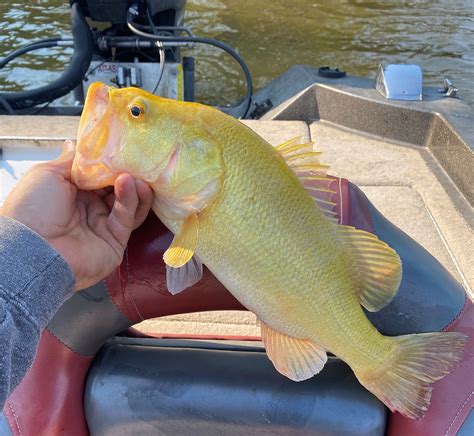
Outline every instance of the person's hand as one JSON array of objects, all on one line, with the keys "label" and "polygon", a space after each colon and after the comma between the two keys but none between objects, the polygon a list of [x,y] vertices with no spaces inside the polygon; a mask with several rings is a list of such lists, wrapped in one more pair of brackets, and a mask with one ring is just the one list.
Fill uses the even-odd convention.
[{"label": "person's hand", "polygon": [[65,258],[76,278],[76,289],[83,289],[96,283],[109,274],[121,263],[126,245],[132,231],[142,223],[148,214],[153,196],[152,190],[146,182],[133,179],[129,174],[122,174],[117,179],[113,190],[85,191],[78,190],[71,182],[71,168],[74,155],[74,147],[71,141],[65,141],[62,155],[56,160],[40,164],[32,167],[6,198],[0,213],[23,223],[41,236]]}]

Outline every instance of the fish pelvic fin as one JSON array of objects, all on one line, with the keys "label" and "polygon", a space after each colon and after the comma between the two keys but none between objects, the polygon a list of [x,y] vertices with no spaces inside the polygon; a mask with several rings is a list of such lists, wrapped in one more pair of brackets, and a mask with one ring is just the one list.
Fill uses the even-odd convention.
[{"label": "fish pelvic fin", "polygon": [[163,258],[167,266],[174,268],[179,268],[186,264],[193,256],[197,246],[198,240],[198,219],[197,214],[192,214],[183,221],[180,228],[175,235],[170,247],[164,253]]},{"label": "fish pelvic fin", "polygon": [[458,364],[462,359],[464,346],[468,339],[464,334],[453,332],[441,332],[406,335],[390,338],[394,343],[393,351],[386,360],[386,364],[379,371],[368,373],[356,373],[359,380],[365,387],[375,395],[393,412],[397,411],[407,418],[419,419],[424,416],[430,403],[432,388],[431,384],[449,374]]},{"label": "fish pelvic fin", "polygon": [[301,143],[301,137],[296,137],[277,146],[276,149],[301,182],[303,186],[312,197],[316,205],[330,221],[337,223],[337,214],[334,209],[337,204],[331,201],[332,195],[336,193],[331,187],[335,183],[335,179],[327,176],[328,166],[320,163],[319,158],[322,153],[313,150],[313,142]]},{"label": "fish pelvic fin", "polygon": [[356,229],[350,226],[339,225],[338,229],[343,241],[346,245],[356,276],[356,292],[359,296],[361,305],[371,312],[375,312],[380,310],[388,304],[395,296],[401,281],[402,271],[401,261],[397,253],[384,242],[371,233]]},{"label": "fish pelvic fin", "polygon": [[302,381],[310,378],[321,371],[327,360],[327,355],[325,350],[309,340],[294,338],[274,330],[261,321],[261,336],[268,356],[278,371],[293,381]]},{"label": "fish pelvic fin", "polygon": [[186,264],[178,268],[174,268],[167,265],[166,266],[167,287],[169,292],[173,295],[177,294],[192,286],[202,279],[203,273],[203,266],[195,254]]}]

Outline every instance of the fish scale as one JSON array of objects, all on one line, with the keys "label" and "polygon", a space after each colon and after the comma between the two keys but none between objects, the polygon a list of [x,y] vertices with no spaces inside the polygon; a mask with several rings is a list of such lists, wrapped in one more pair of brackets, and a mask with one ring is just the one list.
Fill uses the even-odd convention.
[{"label": "fish scale", "polygon": [[[198,251],[203,260],[224,283],[234,275],[238,276],[241,290],[234,293],[243,303],[274,328],[292,335],[307,338],[315,337],[314,330],[323,331],[310,318],[307,326],[300,323],[306,309],[310,307],[314,317],[330,308],[334,301],[340,302],[347,298],[347,290],[336,289],[334,277],[342,277],[341,268],[330,262],[324,254],[328,250],[337,250],[337,238],[330,240],[330,225],[316,208],[310,196],[304,190],[294,175],[271,149],[273,159],[269,161],[267,153],[260,159],[261,150],[270,147],[259,139],[258,143],[251,133],[248,142],[242,141],[242,134],[237,140],[230,140],[223,151],[223,160],[227,177],[223,187],[222,198],[218,198],[207,213],[208,218],[200,229],[200,239]],[[244,267],[251,268],[253,259],[259,259],[255,271],[249,270],[249,283],[244,288],[239,274],[227,265],[241,269],[242,259],[248,260]],[[297,308],[292,312],[301,320],[297,329],[281,315],[282,307],[285,312],[288,306]],[[238,212],[246,209],[249,193],[260,198],[259,202],[253,206],[248,216]],[[231,227],[235,236],[232,241],[224,240],[223,235],[227,227]],[[234,257],[232,252],[238,241],[240,247],[246,246],[245,252],[239,252]],[[286,184],[282,183],[281,169],[289,180]],[[325,308],[325,295],[332,296]],[[280,300],[275,306],[275,296],[278,292]],[[329,344],[327,340],[319,334],[322,343]],[[308,262],[314,263],[314,268],[307,269]],[[280,180],[281,186],[275,186],[275,180]],[[278,238],[272,237],[276,231],[280,234]],[[271,318],[267,313],[278,314]],[[220,217],[225,217],[221,222],[217,221]],[[227,266],[225,273],[220,271]],[[215,250],[219,245],[224,248]],[[253,234],[260,235],[256,239]]]}]

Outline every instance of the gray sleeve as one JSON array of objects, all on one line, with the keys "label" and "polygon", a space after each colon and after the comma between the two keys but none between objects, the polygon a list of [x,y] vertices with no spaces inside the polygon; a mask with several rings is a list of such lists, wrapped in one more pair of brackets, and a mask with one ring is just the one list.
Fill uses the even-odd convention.
[{"label": "gray sleeve", "polygon": [[20,382],[33,361],[41,332],[46,326],[62,303],[72,294],[74,287],[74,276],[64,259],[43,239],[29,228],[14,220],[0,216],[0,384],[0,411],[11,392]]}]

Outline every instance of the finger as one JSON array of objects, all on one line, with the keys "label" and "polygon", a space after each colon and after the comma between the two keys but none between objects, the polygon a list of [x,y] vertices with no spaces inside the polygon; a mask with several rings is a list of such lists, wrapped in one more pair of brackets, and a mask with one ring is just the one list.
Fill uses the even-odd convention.
[{"label": "finger", "polygon": [[115,199],[112,209],[107,221],[108,227],[113,235],[124,248],[127,243],[130,235],[134,229],[135,219],[135,215],[139,204],[139,200],[136,185],[134,180],[129,174],[121,174],[116,180],[114,185]]},{"label": "finger", "polygon": [[115,200],[115,194],[112,192],[107,195],[107,196],[103,198],[103,200],[106,204],[110,211],[112,210]]},{"label": "finger", "polygon": [[67,140],[63,143],[62,148],[62,152],[61,154],[54,162],[60,163],[65,162],[71,161],[74,157],[75,153],[75,143],[71,140]]},{"label": "finger", "polygon": [[98,226],[100,222],[107,220],[110,213],[110,210],[100,197],[98,197],[89,191],[79,191],[76,204],[77,206],[82,205],[83,209],[81,219],[86,219],[87,223],[89,227],[94,229]]},{"label": "finger", "polygon": [[154,194],[148,183],[142,180],[137,179],[139,180],[135,180],[139,202],[135,216],[135,222],[134,229],[140,226],[146,218],[150,210],[151,205],[153,200]]},{"label": "finger", "polygon": [[107,187],[91,191],[95,194],[100,197],[103,198],[107,197],[110,193],[113,193],[114,188],[111,186],[107,186]]}]

